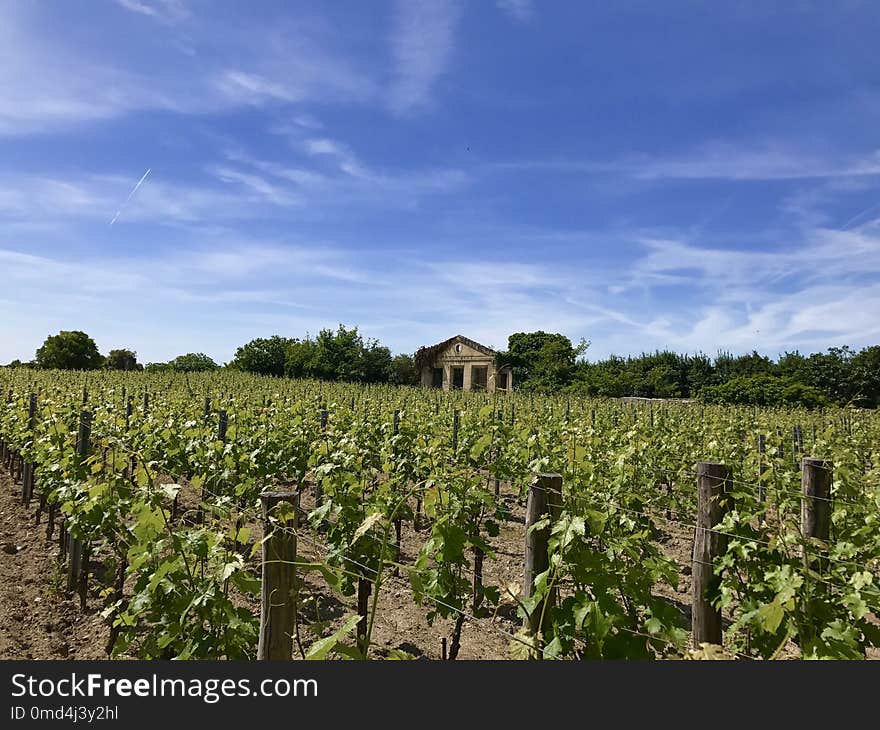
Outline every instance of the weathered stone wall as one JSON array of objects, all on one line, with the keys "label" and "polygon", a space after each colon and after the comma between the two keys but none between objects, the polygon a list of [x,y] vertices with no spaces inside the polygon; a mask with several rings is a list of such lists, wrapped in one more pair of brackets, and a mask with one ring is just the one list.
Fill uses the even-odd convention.
[{"label": "weathered stone wall", "polygon": [[452,384],[453,368],[463,367],[463,390],[471,390],[473,382],[473,367],[483,367],[487,368],[486,388],[487,392],[494,392],[497,381],[497,370],[493,355],[481,351],[471,347],[467,343],[455,341],[451,343],[437,358],[433,365],[424,367],[421,374],[421,383],[423,387],[432,387],[433,377],[433,368],[443,368],[443,390],[449,390]]}]

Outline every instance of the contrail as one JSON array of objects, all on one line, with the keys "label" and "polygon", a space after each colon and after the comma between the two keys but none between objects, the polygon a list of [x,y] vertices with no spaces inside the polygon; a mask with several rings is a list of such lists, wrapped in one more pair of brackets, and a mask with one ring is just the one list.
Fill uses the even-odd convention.
[{"label": "contrail", "polygon": [[855,221],[861,218],[866,214],[872,213],[876,210],[880,210],[880,204],[875,204],[863,210],[859,213],[848,220],[841,228],[841,230],[845,230],[851,226]]},{"label": "contrail", "polygon": [[129,201],[150,173],[152,169],[148,168],[148,169],[136,184],[128,195],[118,211],[110,222],[111,227],[115,223],[120,216],[122,211],[128,203]]}]

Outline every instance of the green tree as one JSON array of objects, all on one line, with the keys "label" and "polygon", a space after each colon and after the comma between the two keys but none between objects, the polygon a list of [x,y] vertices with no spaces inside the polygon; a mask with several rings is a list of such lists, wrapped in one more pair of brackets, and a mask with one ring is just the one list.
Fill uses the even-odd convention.
[{"label": "green tree", "polygon": [[49,336],[36,352],[35,359],[38,367],[48,369],[79,370],[91,370],[100,368],[104,364],[104,359],[100,354],[94,340],[82,331],[61,331],[58,335]]},{"label": "green tree", "polygon": [[880,345],[875,345],[863,349],[853,357],[850,363],[852,385],[857,398],[864,405],[871,407],[880,407]]},{"label": "green tree", "polygon": [[570,339],[562,334],[538,331],[527,333],[515,333],[508,338],[508,351],[498,353],[496,360],[499,365],[509,365],[513,368],[514,381],[521,389],[553,390],[567,385],[571,380],[577,359],[588,347],[589,343],[583,340],[577,347],[573,346]]},{"label": "green tree", "polygon": [[179,356],[168,363],[170,369],[181,372],[195,372],[215,370],[219,367],[210,357],[202,353],[190,353]]},{"label": "green tree", "polygon": [[256,338],[237,349],[233,360],[230,366],[244,371],[262,375],[283,376],[285,372],[285,365],[288,348],[297,340],[275,335],[268,338]]},{"label": "green tree", "polygon": [[392,360],[392,382],[399,385],[407,385],[414,386],[420,384],[420,374],[415,364],[414,357],[408,354],[398,354]]},{"label": "green tree", "polygon": [[318,377],[318,363],[319,349],[315,340],[307,339],[300,341],[295,341],[286,348],[285,373],[288,377],[297,378],[307,378]]},{"label": "green tree", "polygon": [[316,339],[319,350],[318,357],[318,377],[328,380],[338,380],[350,382],[360,382],[364,379],[362,354],[363,348],[363,340],[356,327],[348,328],[341,324],[336,331],[329,329],[321,330]]},{"label": "green tree", "polygon": [[313,378],[335,381],[374,383],[392,382],[395,373],[390,350],[375,340],[364,341],[357,327],[347,328],[340,324],[337,330],[325,329],[320,331],[316,338],[293,342],[286,347],[285,373],[290,377]]},{"label": "green tree", "polygon": [[120,370],[127,371],[144,369],[137,362],[136,352],[128,349],[114,349],[109,352],[105,362],[105,368],[112,370]]},{"label": "green tree", "polygon": [[851,366],[855,353],[850,347],[832,347],[825,353],[817,353],[810,355],[805,364],[805,370],[803,376],[799,379],[806,384],[818,389],[830,399],[840,404],[846,404],[853,400],[858,395],[856,387],[851,378]]},{"label": "green tree", "polygon": [[361,366],[362,382],[369,383],[387,383],[392,381],[395,373],[391,353],[389,348],[381,345],[377,340],[368,340],[363,345],[361,351]]}]

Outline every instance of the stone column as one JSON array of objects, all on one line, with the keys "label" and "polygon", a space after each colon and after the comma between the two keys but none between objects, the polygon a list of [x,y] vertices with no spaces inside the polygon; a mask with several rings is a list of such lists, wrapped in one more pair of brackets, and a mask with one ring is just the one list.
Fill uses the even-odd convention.
[{"label": "stone column", "polygon": [[463,379],[463,384],[462,389],[465,391],[470,391],[472,388],[472,370],[473,364],[468,362],[464,364]]}]

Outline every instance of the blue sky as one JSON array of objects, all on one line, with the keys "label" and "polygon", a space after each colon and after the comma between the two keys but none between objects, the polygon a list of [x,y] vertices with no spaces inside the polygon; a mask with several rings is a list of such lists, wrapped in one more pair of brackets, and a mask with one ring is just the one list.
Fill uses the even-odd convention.
[{"label": "blue sky", "polygon": [[428,0],[314,3],[199,0],[93,0],[83,3],[3,1],[0,9],[0,361],[31,357],[47,333],[83,328],[102,348],[131,347],[147,362],[201,350],[223,363],[252,336],[301,336],[343,322],[403,353],[459,333],[502,348],[511,332],[544,329],[591,340],[589,358],[668,347],[682,352],[815,350],[880,342],[880,11],[873,2],[571,2],[527,0]]}]

